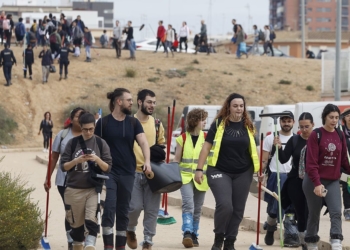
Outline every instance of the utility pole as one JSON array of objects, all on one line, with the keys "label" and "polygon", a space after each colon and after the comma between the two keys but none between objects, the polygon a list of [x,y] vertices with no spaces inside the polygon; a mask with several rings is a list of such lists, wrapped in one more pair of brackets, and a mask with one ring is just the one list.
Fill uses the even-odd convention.
[{"label": "utility pole", "polygon": [[301,25],[302,41],[302,58],[305,58],[305,0],[301,0]]},{"label": "utility pole", "polygon": [[341,30],[341,25],[342,5],[342,0],[337,0],[337,4],[336,21],[336,49],[335,68],[335,86],[334,90],[335,94],[335,101],[340,101],[341,97],[341,85],[340,66],[340,62],[341,42],[342,37]]}]

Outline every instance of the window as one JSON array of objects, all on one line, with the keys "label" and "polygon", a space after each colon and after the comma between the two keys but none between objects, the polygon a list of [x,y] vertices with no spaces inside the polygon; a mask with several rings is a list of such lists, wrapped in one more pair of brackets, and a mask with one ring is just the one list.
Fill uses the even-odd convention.
[{"label": "window", "polygon": [[30,24],[30,17],[26,17],[25,19],[25,23],[28,24]]},{"label": "window", "polygon": [[319,22],[331,22],[331,18],[317,18],[316,21]]},{"label": "window", "polygon": [[312,8],[307,8],[307,12],[312,12]]},{"label": "window", "polygon": [[317,0],[317,2],[331,2],[331,0]]},{"label": "window", "polygon": [[105,11],[104,9],[104,14],[113,14],[113,10],[111,9],[106,9]]},{"label": "window", "polygon": [[316,31],[332,31],[330,30],[332,29],[323,27],[321,28],[317,28]]},{"label": "window", "polygon": [[317,12],[331,12],[331,8],[317,8]]},{"label": "window", "polygon": [[308,22],[312,22],[312,18],[307,18],[306,21]]}]

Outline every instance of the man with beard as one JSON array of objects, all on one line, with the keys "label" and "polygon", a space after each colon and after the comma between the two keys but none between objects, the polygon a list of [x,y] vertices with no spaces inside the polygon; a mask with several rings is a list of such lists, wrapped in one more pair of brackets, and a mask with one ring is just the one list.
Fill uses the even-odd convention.
[{"label": "man with beard", "polygon": [[[278,192],[277,187],[277,172],[275,148],[276,141],[281,142],[283,150],[288,140],[293,136],[292,130],[294,122],[294,116],[292,112],[288,111],[283,111],[290,114],[280,118],[280,125],[281,129],[276,136],[273,132],[264,139],[263,146],[263,153],[262,157],[263,167],[263,172],[268,174],[268,178],[266,187],[273,192]],[[267,232],[265,236],[265,245],[273,245],[274,241],[274,233],[277,229],[278,213],[278,202],[275,198],[270,195],[265,193],[264,199],[267,203],[267,220],[265,224]],[[290,171],[292,167],[291,158],[287,163],[283,164],[279,163],[280,181],[279,185],[282,188],[287,178],[287,175]],[[282,219],[284,214],[282,213]]]},{"label": "man with beard", "polygon": [[[136,163],[137,165],[133,190],[131,197],[129,216],[129,222],[127,230],[127,246],[132,249],[137,249],[137,241],[135,233],[141,211],[144,210],[144,217],[143,221],[144,231],[144,239],[142,243],[142,250],[151,250],[153,244],[152,239],[156,232],[157,219],[161,195],[157,193],[152,193],[142,169],[144,164],[144,158],[140,146],[136,143],[134,143],[134,152],[136,156]],[[162,124],[152,116],[156,103],[156,97],[154,92],[148,89],[144,89],[139,92],[137,97],[138,111],[134,116],[140,121],[148,141],[149,146],[152,146],[156,144],[165,144],[164,132],[164,128]]]},{"label": "man with beard", "polygon": [[144,160],[143,170],[147,174],[151,174],[150,155],[150,150],[146,136],[138,119],[130,116],[133,102],[132,97],[129,90],[122,88],[117,88],[112,92],[107,93],[107,97],[110,101],[109,108],[112,113],[98,120],[96,126],[95,133],[106,141],[110,148],[113,162],[111,171],[109,174],[109,178],[106,182],[107,191],[102,219],[102,232],[104,244],[104,250],[114,250],[114,240],[113,227],[116,220],[117,222],[116,227],[115,250],[125,250],[126,238],[126,233],[129,220],[128,216],[130,199],[133,188],[134,178],[136,167],[136,158],[133,149],[135,139],[140,146]]}]

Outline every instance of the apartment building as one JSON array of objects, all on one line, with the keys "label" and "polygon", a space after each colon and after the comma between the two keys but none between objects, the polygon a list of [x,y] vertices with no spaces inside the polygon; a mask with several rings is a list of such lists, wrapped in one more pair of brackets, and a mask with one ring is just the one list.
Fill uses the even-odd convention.
[{"label": "apartment building", "polygon": [[[336,28],[336,12],[337,0],[305,0],[305,7],[306,21],[309,31],[334,31]],[[301,30],[301,0],[270,0],[270,17],[269,15],[270,24],[277,30]],[[348,31],[350,23],[349,22],[349,0],[342,0],[342,31]]]}]

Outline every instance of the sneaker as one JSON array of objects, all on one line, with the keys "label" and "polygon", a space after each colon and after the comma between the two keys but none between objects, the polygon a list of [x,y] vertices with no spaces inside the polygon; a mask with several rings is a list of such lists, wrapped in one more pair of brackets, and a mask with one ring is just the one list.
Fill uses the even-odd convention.
[{"label": "sneaker", "polygon": [[127,244],[129,248],[133,249],[137,249],[137,240],[135,232],[131,231],[127,231]]},{"label": "sneaker", "polygon": [[344,216],[346,221],[350,221],[350,209],[345,209],[344,212]]},{"label": "sneaker", "polygon": [[266,230],[267,230],[264,240],[266,245],[273,245],[274,243],[274,233],[277,229],[277,226],[276,225],[272,226],[268,224],[265,222],[264,228],[266,225]]},{"label": "sneaker", "polygon": [[234,245],[235,239],[225,239],[224,244],[223,250],[235,250]]},{"label": "sneaker", "polygon": [[43,150],[44,154],[46,151],[45,147]]},{"label": "sneaker", "polygon": [[192,248],[194,246],[193,243],[192,236],[191,232],[187,231],[183,233],[185,234],[184,235],[182,243],[183,244],[185,248]]},{"label": "sneaker", "polygon": [[59,81],[63,80],[62,79],[62,76],[60,74]]},{"label": "sneaker", "polygon": [[194,233],[192,233],[192,239],[194,248],[195,247],[199,247],[199,244],[197,235]]},{"label": "sneaker", "polygon": [[214,244],[213,245],[211,249],[212,250],[221,250],[222,248],[222,247],[224,240],[224,235],[222,234],[215,234]]},{"label": "sneaker", "polygon": [[146,242],[144,242],[142,246],[142,250],[152,250],[152,245],[150,243]]},{"label": "sneaker", "polygon": [[32,80],[32,76],[29,76],[29,79]]},{"label": "sneaker", "polygon": [[68,77],[69,76],[65,75],[64,79],[67,79]]}]

